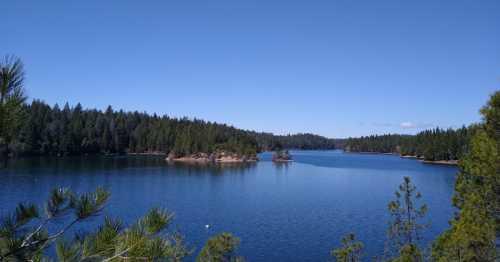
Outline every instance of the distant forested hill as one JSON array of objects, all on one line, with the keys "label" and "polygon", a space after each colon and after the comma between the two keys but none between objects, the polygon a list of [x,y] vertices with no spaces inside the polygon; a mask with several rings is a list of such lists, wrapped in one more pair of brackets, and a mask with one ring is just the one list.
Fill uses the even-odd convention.
[{"label": "distant forested hill", "polygon": [[106,154],[125,153],[168,153],[172,151],[181,156],[201,152],[209,153],[219,150],[229,151],[243,155],[254,155],[263,150],[269,150],[278,144],[285,148],[310,149],[330,149],[334,148],[333,140],[320,136],[309,134],[278,136],[268,133],[259,133],[251,131],[247,131],[223,124],[194,119],[182,118],[173,118],[166,116],[150,115],[145,113],[117,111],[109,107],[104,111],[93,109],[85,109],[79,104],[73,107],[66,104],[62,109],[58,105],[52,106],[35,99],[32,103],[24,106],[24,117],[21,128],[9,147],[12,153],[16,155],[77,155],[102,153]]},{"label": "distant forested hill", "polygon": [[35,100],[24,108],[25,115],[23,124],[10,148],[16,155],[75,155],[101,153],[135,153],[158,152],[167,153],[173,150],[180,155],[185,155],[200,152],[205,152],[209,153],[219,149],[246,155],[252,155],[257,153],[259,149],[256,140],[245,131],[226,125],[194,119],[192,120],[185,118],[180,119],[135,112],[114,111],[110,106],[104,111],[92,109],[83,109],[80,103],[71,108],[67,103],[61,110],[57,105],[52,107],[40,101]]},{"label": "distant forested hill", "polygon": [[271,133],[267,133],[249,132],[249,134],[255,138],[259,145],[261,149],[266,150],[273,150],[277,148],[310,150],[313,149],[335,149],[337,145],[336,140],[317,135],[311,134],[307,134],[279,135],[275,135]]},{"label": "distant forested hill", "polygon": [[442,129],[438,128],[427,130],[420,132],[416,135],[400,135],[394,134],[369,136],[357,138],[350,138],[345,141],[345,150],[352,152],[367,152],[390,153],[397,153],[404,155],[420,157],[430,161],[447,160],[458,160],[467,150],[469,140],[477,126],[473,125],[469,127],[464,127],[457,129]]}]

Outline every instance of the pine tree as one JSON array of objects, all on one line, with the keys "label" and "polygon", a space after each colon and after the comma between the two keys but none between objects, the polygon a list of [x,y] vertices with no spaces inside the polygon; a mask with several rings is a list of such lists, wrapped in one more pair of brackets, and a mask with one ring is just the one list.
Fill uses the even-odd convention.
[{"label": "pine tree", "polygon": [[395,192],[396,200],[389,202],[388,209],[391,215],[391,221],[389,222],[388,237],[388,257],[398,257],[392,261],[407,261],[407,259],[413,259],[409,261],[423,261],[423,256],[419,246],[419,243],[421,239],[421,232],[428,226],[421,221],[427,212],[427,206],[424,204],[418,205],[417,201],[421,198],[421,194],[417,191],[416,186],[412,184],[409,177],[404,177],[404,182],[399,186],[399,190]]},{"label": "pine tree", "polygon": [[357,241],[355,235],[351,233],[343,237],[342,242],[342,246],[331,251],[331,256],[335,258],[339,262],[357,262],[361,261],[362,257],[362,253],[363,245],[361,242]]},{"label": "pine tree", "polygon": [[98,188],[95,192],[78,195],[67,189],[54,189],[45,205],[45,216],[36,205],[28,204],[20,204],[12,215],[6,217],[2,222],[0,228],[0,261],[48,261],[45,257],[46,250],[55,245],[56,253],[58,261],[179,261],[191,253],[183,243],[183,238],[178,234],[164,234],[173,218],[173,214],[165,210],[156,208],[151,209],[147,215],[129,227],[125,227],[120,220],[107,217],[102,225],[95,231],[80,237],[69,239],[65,234],[77,225],[95,216],[100,215],[110,195],[108,191]]},{"label": "pine tree", "polygon": [[198,262],[237,262],[244,261],[243,258],[236,255],[235,254],[236,249],[239,244],[240,240],[231,234],[227,233],[222,233],[208,240],[206,244],[201,251],[196,260]]},{"label": "pine tree", "polygon": [[24,88],[24,68],[21,60],[12,56],[6,56],[0,63],[0,158],[6,159],[9,152],[8,146],[14,138],[21,123],[20,123],[22,114],[23,104],[26,99]]},{"label": "pine tree", "polygon": [[497,237],[500,233],[500,157],[499,149],[500,141],[500,92],[495,92],[487,104],[481,111],[484,122],[475,132],[471,141],[469,151],[460,162],[460,172],[457,178],[453,203],[459,210],[455,219],[451,221],[451,228],[443,233],[434,243],[432,253],[433,258],[438,261],[497,261],[497,254],[496,245]]}]

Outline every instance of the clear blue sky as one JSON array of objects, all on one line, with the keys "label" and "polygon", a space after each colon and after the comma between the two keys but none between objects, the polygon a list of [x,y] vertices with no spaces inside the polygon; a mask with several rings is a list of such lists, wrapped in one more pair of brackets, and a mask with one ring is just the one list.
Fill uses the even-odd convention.
[{"label": "clear blue sky", "polygon": [[2,36],[0,40],[0,55],[15,54],[24,60],[27,72],[27,87],[30,97],[61,104],[81,102],[83,106],[103,109],[109,104],[116,109],[137,110],[169,115],[194,117],[231,124],[241,128],[280,133],[310,132],[332,137],[343,137],[392,132],[411,133],[433,126],[450,127],[480,121],[478,111],[491,93],[500,87],[500,1],[427,0],[423,1],[334,1],[294,1],[240,1],[236,0],[218,1],[20,1],[4,1],[1,5]]}]

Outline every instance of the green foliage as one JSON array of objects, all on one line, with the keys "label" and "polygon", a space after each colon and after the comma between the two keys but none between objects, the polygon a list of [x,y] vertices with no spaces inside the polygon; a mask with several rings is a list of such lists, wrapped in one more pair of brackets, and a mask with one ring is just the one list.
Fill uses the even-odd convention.
[{"label": "green foliage", "polygon": [[36,206],[32,204],[26,204],[20,203],[16,208],[15,213],[16,223],[20,225],[23,225],[27,223],[32,219],[37,218],[39,218],[39,215],[38,210]]},{"label": "green foliage", "polygon": [[98,215],[103,208],[105,203],[109,197],[109,192],[99,187],[95,192],[91,193],[84,194],[77,196],[72,195],[70,205],[71,208],[74,209],[75,217],[80,220],[93,216]]},{"label": "green foliage", "polygon": [[413,156],[422,158],[426,160],[434,161],[443,160],[455,160],[460,159],[467,150],[467,146],[471,133],[476,129],[475,125],[468,128],[464,127],[457,129],[449,129],[445,130],[439,128],[423,131],[414,136],[408,135],[390,135],[370,136],[358,138],[349,138],[346,142],[345,147],[346,151],[355,152],[397,153],[403,155]]},{"label": "green foliage", "polygon": [[114,253],[114,248],[116,244],[116,240],[124,228],[122,221],[118,219],[114,219],[109,217],[106,217],[103,225],[99,226],[99,228],[93,233],[76,239],[76,243],[74,245],[78,247],[79,251],[79,256],[85,257],[89,257],[93,256],[98,257],[111,257]]},{"label": "green foliage", "polygon": [[400,185],[399,190],[395,192],[396,200],[390,202],[388,207],[391,217],[389,224],[388,234],[389,240],[388,242],[389,246],[388,255],[393,256],[399,253],[400,255],[400,259],[412,255],[413,261],[422,261],[421,254],[418,245],[419,245],[421,233],[427,226],[426,224],[420,222],[424,217],[427,212],[427,206],[423,204],[419,206],[417,202],[421,197],[420,193],[416,191],[416,186],[413,185],[409,177],[404,177],[404,182]]},{"label": "green foliage", "polygon": [[500,90],[491,95],[490,99],[484,107],[480,111],[483,117],[484,123],[484,128],[490,138],[496,141],[500,141]]},{"label": "green foliage", "polygon": [[48,217],[49,218],[57,217],[58,216],[72,207],[75,203],[75,201],[70,201],[72,200],[73,194],[69,189],[65,188],[60,188],[54,189],[50,192],[49,198],[45,205],[45,210]]},{"label": "green foliage", "polygon": [[405,244],[400,250],[399,257],[392,259],[388,261],[395,262],[415,262],[424,261],[423,256],[421,252],[418,247],[414,244]]},{"label": "green foliage", "polygon": [[239,244],[239,239],[228,233],[222,233],[208,240],[206,244],[198,256],[196,260],[198,262],[230,262],[243,261],[243,258],[239,257],[234,254],[236,249]]},{"label": "green foliage", "polygon": [[460,211],[459,218],[451,222],[451,228],[440,235],[434,243],[432,249],[432,255],[435,261],[462,261],[466,262],[479,261],[496,261],[495,240],[495,225],[493,220],[488,216],[486,206],[480,196],[472,194],[468,197]]},{"label": "green foliage", "polygon": [[140,260],[155,261],[165,260],[168,261],[178,261],[189,254],[189,252],[182,243],[182,239],[176,235],[168,236],[161,235],[171,222],[172,214],[165,210],[157,209],[152,209],[146,216],[134,224],[127,228],[123,227],[123,223],[119,220],[106,218],[104,224],[99,227],[97,231],[81,238],[76,239],[70,244],[66,246],[66,252],[60,252],[74,255],[73,249],[77,250],[77,260],[104,261]]},{"label": "green foliage", "polygon": [[259,146],[262,150],[270,150],[272,151],[286,149],[300,149],[304,150],[317,149],[334,149],[338,147],[338,140],[334,139],[330,139],[322,136],[311,134],[276,135],[271,133],[267,133],[249,132],[249,134],[255,138],[258,142]]},{"label": "green foliage", "polygon": [[162,230],[173,220],[173,214],[166,212],[163,210],[156,208],[152,208],[154,209],[151,209],[146,217],[140,221],[141,225],[146,231],[149,234],[153,234]]},{"label": "green foliage", "polygon": [[58,261],[63,262],[68,262],[79,261],[79,254],[80,250],[78,245],[72,245],[62,240],[56,243],[56,255],[58,259]]},{"label": "green foliage", "polygon": [[365,152],[388,153],[395,153],[399,151],[398,147],[402,144],[407,140],[411,139],[411,136],[399,135],[374,135],[372,136],[367,136],[356,138],[350,138],[345,141],[344,149],[349,152]]},{"label": "green foliage", "polygon": [[223,150],[243,156],[255,156],[259,149],[256,140],[245,131],[226,125],[194,119],[183,118],[179,119],[136,112],[114,111],[110,106],[104,111],[90,109],[85,111],[79,103],[73,108],[66,104],[62,110],[58,105],[51,107],[40,101],[35,100],[30,105],[23,105],[27,117],[20,129],[12,141],[10,146],[16,155],[76,155],[101,153],[108,154],[137,153],[166,153],[173,152],[178,156],[182,156],[200,152],[211,153],[217,150]]},{"label": "green foliage", "polygon": [[[183,243],[183,238],[178,234],[164,234],[174,215],[165,210],[154,208],[144,217],[129,227],[124,227],[122,221],[106,217],[103,224],[94,232],[82,236],[78,236],[71,240],[63,240],[64,234],[76,224],[94,216],[99,215],[109,197],[109,192],[99,188],[94,193],[76,194],[66,189],[58,189],[51,192],[46,204],[46,215],[42,217],[35,205],[20,204],[12,214],[2,219],[2,223],[0,227],[0,261],[39,261],[44,260],[45,250],[55,243],[55,249],[58,261],[179,261],[191,253]],[[65,220],[70,220],[58,229],[53,229]]]},{"label": "green foliage", "polygon": [[481,111],[484,122],[475,132],[470,144],[470,150],[460,162],[460,169],[455,186],[455,195],[452,202],[459,210],[454,220],[451,221],[451,228],[444,232],[433,244],[432,255],[435,261],[497,261],[497,255],[496,241],[500,233],[500,154],[499,150],[500,140],[500,92],[495,92],[487,104]]},{"label": "green foliage", "polygon": [[0,152],[0,157],[5,157],[9,152],[8,146],[17,133],[21,123],[22,113],[22,106],[26,99],[24,88],[24,68],[21,60],[12,56],[6,56],[0,63]]},{"label": "green foliage", "polygon": [[[33,205],[19,204],[14,213],[2,219],[2,224],[0,227],[0,260],[7,260],[18,259],[27,260],[32,259],[41,255],[43,250],[61,236],[70,228],[79,221],[98,213],[102,207],[103,200],[102,196],[106,194],[104,190],[99,189],[94,193],[85,194],[78,196],[65,189],[61,189],[52,191],[46,205],[46,216],[41,216],[37,207]],[[56,219],[62,219],[69,217],[71,221],[54,233],[50,234],[47,229],[48,224]],[[92,201],[84,203],[84,199],[93,197]],[[80,216],[80,214],[85,214],[85,216]]]},{"label": "green foliage", "polygon": [[355,235],[351,233],[343,237],[342,242],[342,247],[338,248],[331,251],[331,256],[335,258],[339,262],[356,262],[361,261],[362,255],[363,244],[355,239]]},{"label": "green foliage", "polygon": [[456,207],[463,208],[469,196],[477,195],[484,199],[485,207],[492,219],[500,223],[500,177],[498,172],[500,157],[496,141],[490,138],[485,131],[479,130],[472,140],[470,153],[460,162],[461,171],[458,176],[455,187],[455,193],[453,201]]},{"label": "green foliage", "polygon": [[222,124],[193,119],[181,118],[173,118],[136,112],[115,111],[109,106],[104,112],[92,109],[83,109],[80,103],[71,108],[67,103],[61,110],[57,104],[53,107],[35,99],[31,104],[22,106],[26,115],[25,120],[11,141],[10,147],[15,155],[74,155],[104,153],[109,154],[132,153],[167,153],[172,152],[179,157],[201,152],[209,154],[221,150],[243,156],[254,157],[259,151],[273,149],[278,145],[282,148],[313,149],[333,149],[336,145],[336,140],[330,139],[315,135],[305,134],[278,136],[271,134],[246,131]]}]

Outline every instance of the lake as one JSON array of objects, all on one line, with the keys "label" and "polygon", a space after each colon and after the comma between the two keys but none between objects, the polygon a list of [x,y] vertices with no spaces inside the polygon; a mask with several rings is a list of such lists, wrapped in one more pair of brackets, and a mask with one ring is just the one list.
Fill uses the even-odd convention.
[{"label": "lake", "polygon": [[[28,158],[11,161],[7,169],[0,169],[0,213],[4,215],[22,201],[42,203],[51,188],[62,186],[68,187],[77,192],[93,191],[97,186],[104,186],[112,192],[111,198],[105,210],[105,214],[117,216],[130,223],[144,214],[152,207],[164,207],[176,214],[171,230],[179,230],[186,238],[187,244],[196,250],[194,255],[186,260],[192,260],[209,237],[224,231],[232,233],[242,239],[238,252],[250,261],[327,261],[332,248],[338,245],[342,236],[352,231],[365,243],[365,259],[383,253],[388,219],[387,203],[394,199],[394,192],[405,176],[409,176],[422,194],[422,199],[429,207],[428,219],[430,226],[423,236],[426,244],[449,226],[447,221],[452,218],[454,210],[451,204],[456,167],[423,164],[418,161],[390,155],[347,154],[340,151],[292,151],[295,162],[284,164],[274,164],[269,153],[260,154],[261,161],[255,164],[208,167],[179,165],[168,165],[161,157],[80,157],[58,158]],[[87,222],[80,230],[92,228],[103,220],[99,217]]]}]

